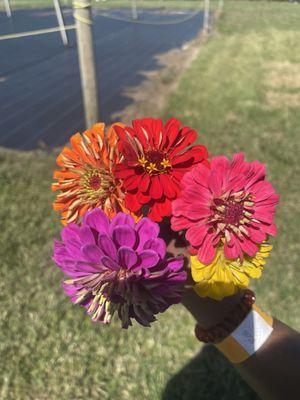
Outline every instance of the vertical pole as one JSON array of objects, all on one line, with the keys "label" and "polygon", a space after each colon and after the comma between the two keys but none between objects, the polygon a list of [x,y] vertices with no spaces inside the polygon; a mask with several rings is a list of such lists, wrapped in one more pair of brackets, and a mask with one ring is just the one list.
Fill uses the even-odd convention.
[{"label": "vertical pole", "polygon": [[138,19],[137,6],[136,0],[131,0],[132,10],[132,18],[133,20],[137,20]]},{"label": "vertical pole", "polygon": [[224,4],[224,0],[219,0],[219,12],[222,12],[223,10]]},{"label": "vertical pole", "polygon": [[203,32],[206,36],[209,32],[209,0],[204,0],[204,8],[203,25]]},{"label": "vertical pole", "polygon": [[66,32],[65,27],[63,16],[60,5],[59,0],[53,0],[54,2],[54,4],[56,15],[60,29],[60,32],[61,36],[64,46],[68,46],[68,37]]},{"label": "vertical pole", "polygon": [[7,17],[9,17],[9,19],[12,15],[10,6],[9,1],[10,0],[4,0],[4,4]]},{"label": "vertical pole", "polygon": [[79,1],[73,1],[74,13],[74,17],[76,21],[76,28],[77,44],[79,60],[81,83],[84,107],[86,128],[88,128],[98,121],[98,93],[96,71],[94,50],[92,30],[92,23],[91,0],[81,0]]}]

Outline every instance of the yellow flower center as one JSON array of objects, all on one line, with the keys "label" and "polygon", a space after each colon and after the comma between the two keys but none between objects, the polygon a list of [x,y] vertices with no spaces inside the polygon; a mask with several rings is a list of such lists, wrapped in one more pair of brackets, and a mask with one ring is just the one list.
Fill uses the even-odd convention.
[{"label": "yellow flower center", "polygon": [[146,151],[145,155],[138,159],[139,164],[143,167],[145,171],[149,173],[150,175],[164,173],[168,172],[172,166],[171,165],[170,161],[166,156],[166,155],[157,150],[151,150],[147,152]]}]

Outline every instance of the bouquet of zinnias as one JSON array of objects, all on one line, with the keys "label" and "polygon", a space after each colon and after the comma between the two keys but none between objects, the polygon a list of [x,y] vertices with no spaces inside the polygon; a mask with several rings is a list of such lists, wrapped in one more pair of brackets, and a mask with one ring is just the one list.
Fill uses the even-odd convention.
[{"label": "bouquet of zinnias", "polygon": [[54,241],[54,260],[68,278],[63,283],[64,290],[74,303],[82,305],[94,321],[109,323],[114,314],[118,315],[124,329],[132,324],[132,318],[147,327],[155,320],[155,315],[166,310],[170,305],[180,302],[189,269],[184,266],[184,257],[167,257],[167,244],[160,230],[161,223],[167,225],[174,236],[184,232],[190,254],[190,268],[195,290],[200,296],[207,296],[219,300],[247,286],[250,278],[259,278],[272,247],[269,243],[269,237],[277,234],[274,222],[275,208],[279,197],[266,179],[265,166],[257,161],[245,162],[243,154],[235,154],[230,161],[224,156],[217,156],[209,160],[207,149],[203,146],[194,144],[198,136],[196,131],[189,127],[182,127],[179,121],[172,117],[164,126],[160,119],[145,118],[133,121],[131,127],[116,123],[105,132],[104,124],[99,123],[81,135],[77,133],[70,140],[70,147],[65,147],[56,160],[60,169],[54,172],[53,191],[59,191],[53,208],[60,213],[64,227],[61,233],[61,241]]}]

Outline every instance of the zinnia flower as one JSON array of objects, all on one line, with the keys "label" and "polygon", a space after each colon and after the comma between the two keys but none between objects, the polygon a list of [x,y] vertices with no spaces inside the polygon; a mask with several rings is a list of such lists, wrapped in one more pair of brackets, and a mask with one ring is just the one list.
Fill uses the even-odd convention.
[{"label": "zinnia flower", "polygon": [[229,161],[225,156],[213,157],[210,169],[200,163],[191,171],[186,174],[182,182],[183,188],[180,197],[173,202],[172,230],[178,230],[187,229],[186,238],[190,243],[192,253],[197,254],[200,261],[205,264],[210,264],[215,257],[218,245],[223,244],[225,258],[232,259],[240,258],[242,261],[245,254],[252,257],[257,253],[259,244],[266,240],[268,235],[276,235],[276,227],[274,223],[275,207],[279,199],[272,186],[265,178],[265,166],[257,161],[251,162],[245,162],[243,153],[234,154],[233,160]]},{"label": "zinnia flower", "polygon": [[96,209],[85,214],[81,226],[71,223],[62,229],[62,242],[55,241],[54,254],[54,260],[64,273],[70,278],[63,283],[64,290],[74,303],[83,305],[94,321],[109,323],[114,313],[117,312],[124,328],[132,325],[131,319],[137,320],[140,324],[147,326],[156,319],[154,315],[165,310],[171,305],[181,300],[182,285],[186,278],[186,274],[183,270],[183,257],[166,259],[166,246],[164,241],[158,237],[159,231],[159,225],[144,217],[137,224],[131,216],[124,213],[119,213],[110,221],[103,211]]},{"label": "zinnia flower", "polygon": [[225,258],[223,249],[218,246],[215,257],[211,264],[207,265],[200,262],[197,256],[191,256],[191,271],[193,279],[196,283],[193,288],[199,296],[212,298],[216,300],[222,300],[224,297],[232,295],[241,289],[246,288],[249,284],[249,278],[259,278],[262,273],[263,267],[266,263],[265,258],[269,256],[272,246],[264,242],[259,246],[259,250],[254,257],[245,256],[242,260],[240,259],[230,260]]},{"label": "zinnia flower", "polygon": [[163,217],[171,215],[171,201],[177,197],[180,192],[180,181],[185,173],[198,163],[208,164],[207,159],[208,155],[205,147],[200,145],[189,147],[197,138],[197,132],[189,127],[181,127],[179,121],[172,117],[164,126],[160,119],[147,118],[133,121],[132,127],[115,127],[120,139],[119,152],[124,156],[114,170],[116,177],[123,180],[123,186],[126,191],[125,204],[128,209],[135,213],[143,211],[144,215],[148,212],[148,217],[155,221],[161,221]]},{"label": "zinnia flower", "polygon": [[113,216],[119,211],[126,211],[123,205],[124,195],[121,189],[121,183],[112,175],[112,167],[119,160],[117,152],[117,137],[113,126],[107,131],[107,137],[105,137],[104,129],[105,125],[102,123],[98,123],[89,130],[85,131],[82,136],[78,133],[72,136],[70,140],[71,148],[65,147],[57,159],[57,164],[62,169],[54,171],[54,177],[58,182],[52,185],[52,191],[61,191],[53,205],[53,209],[61,213],[63,224],[73,222],[77,222],[87,211],[98,207],[104,210],[109,216]]}]

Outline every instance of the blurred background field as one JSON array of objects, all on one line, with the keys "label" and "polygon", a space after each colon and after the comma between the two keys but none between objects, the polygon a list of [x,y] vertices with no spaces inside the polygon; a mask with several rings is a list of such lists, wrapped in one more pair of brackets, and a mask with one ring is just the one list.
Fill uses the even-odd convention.
[{"label": "blurred background field", "polygon": [[[185,9],[190,8],[201,8],[204,6],[197,0],[137,0],[137,6],[140,8],[165,8],[176,9],[181,8]],[[52,0],[11,0],[11,6],[17,8],[27,8],[52,7],[53,5]],[[131,0],[92,0],[93,7],[100,8],[105,8],[109,9],[114,8],[126,8],[131,7]],[[62,0],[62,6],[72,6],[72,0]]]},{"label": "blurred background field", "polygon": [[[60,228],[58,218],[51,210],[52,195],[50,188],[57,150],[38,150],[24,152],[0,148],[0,203],[1,237],[0,297],[1,301],[0,330],[0,399],[22,400],[29,399],[112,399],[187,400],[206,399],[210,400],[257,399],[255,395],[216,351],[207,347],[203,350],[193,335],[194,322],[180,304],[159,317],[150,330],[136,326],[126,331],[120,331],[117,321],[109,327],[92,324],[82,309],[72,305],[65,297],[59,285],[61,274],[51,260],[53,236],[58,237]],[[274,248],[262,279],[252,285],[257,293],[259,304],[274,315],[295,328],[300,330],[299,303],[299,269],[300,255],[299,232],[300,214],[299,209],[300,141],[299,137],[300,107],[300,5],[286,2],[242,1],[225,1],[224,10],[212,33],[189,68],[185,72],[177,87],[158,116],[165,118],[175,116],[199,131],[199,142],[207,145],[212,154],[224,153],[229,156],[238,151],[246,152],[248,161],[258,159],[267,164],[268,176],[281,196],[277,219],[279,236],[273,240]]]},{"label": "blurred background field", "polygon": [[[78,49],[72,8],[68,6],[62,8],[66,27],[71,28],[67,31],[68,45],[64,46],[61,39],[54,7],[30,9],[12,9],[12,18],[7,18],[4,12],[0,13],[0,96],[2,102],[0,124],[0,146],[17,149],[28,150],[41,146],[51,148],[63,145],[74,131],[84,129],[84,118],[78,58]],[[91,87],[97,87],[100,97],[101,117],[108,123],[114,120],[114,113],[121,112],[131,101],[124,93],[126,89],[135,88],[145,79],[144,72],[159,71],[160,67],[157,57],[173,49],[177,49],[180,53],[180,67],[184,61],[186,51],[180,51],[187,43],[196,37],[203,24],[203,11],[199,9],[152,8],[138,8],[137,19],[133,20],[131,1],[127,1],[127,7],[121,8],[93,9],[93,24],[95,56],[95,68],[98,81],[91,83]],[[43,34],[17,37],[30,33],[43,32]],[[56,32],[44,33],[54,28]],[[203,6],[202,2],[198,2],[198,7]],[[91,103],[95,103],[93,94]],[[115,5],[113,0],[108,4]]]}]

